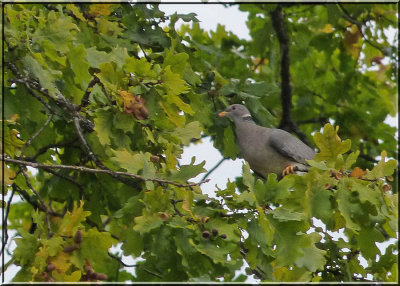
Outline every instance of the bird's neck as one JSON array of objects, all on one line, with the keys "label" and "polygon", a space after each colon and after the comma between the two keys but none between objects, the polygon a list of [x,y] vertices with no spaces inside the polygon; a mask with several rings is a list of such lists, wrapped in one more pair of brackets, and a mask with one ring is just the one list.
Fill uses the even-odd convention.
[{"label": "bird's neck", "polygon": [[245,122],[250,122],[254,123],[254,121],[251,115],[246,115],[242,116],[239,120],[241,120]]},{"label": "bird's neck", "polygon": [[249,125],[255,125],[255,123],[251,116],[252,115],[245,115],[239,118],[235,118],[234,121],[236,128],[236,130],[238,133],[247,134]]}]

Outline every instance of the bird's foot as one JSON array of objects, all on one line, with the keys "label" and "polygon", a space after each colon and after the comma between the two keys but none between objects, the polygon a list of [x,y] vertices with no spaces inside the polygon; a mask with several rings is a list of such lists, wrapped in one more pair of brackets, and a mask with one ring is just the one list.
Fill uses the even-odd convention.
[{"label": "bird's foot", "polygon": [[295,173],[296,170],[297,172],[298,168],[292,165],[290,165],[286,167],[282,172],[282,177],[283,177],[287,175]]}]

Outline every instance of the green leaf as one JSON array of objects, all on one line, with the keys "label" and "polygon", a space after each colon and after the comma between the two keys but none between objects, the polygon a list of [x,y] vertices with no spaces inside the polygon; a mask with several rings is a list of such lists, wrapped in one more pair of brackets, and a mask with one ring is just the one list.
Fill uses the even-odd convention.
[{"label": "green leaf", "polygon": [[386,156],[386,151],[382,151],[381,156],[381,160],[376,164],[372,170],[367,173],[366,177],[369,179],[377,179],[392,175],[397,167],[397,161],[392,159],[387,162],[385,162]]},{"label": "green leaf", "polygon": [[236,159],[238,152],[237,146],[235,144],[235,136],[233,130],[231,126],[226,127],[224,130],[223,145],[222,154],[225,158],[226,157],[233,159]]},{"label": "green leaf", "polygon": [[314,140],[317,146],[319,147],[320,151],[319,153],[315,155],[314,160],[317,161],[321,161],[325,160],[328,162],[328,166],[332,166],[332,164],[336,162],[338,155],[346,153],[350,148],[352,140],[348,139],[342,142],[340,138],[337,133],[339,128],[338,129],[338,125],[335,130],[334,127],[328,123],[324,126],[323,133],[318,132],[314,134]]},{"label": "green leaf", "polygon": [[16,259],[21,266],[29,265],[34,259],[39,246],[39,241],[38,241],[36,236],[27,232],[26,230],[22,229],[21,229],[17,232],[19,232],[22,237],[23,238],[17,238],[15,239],[16,247],[13,253],[13,257]]},{"label": "green leaf", "polygon": [[161,218],[159,214],[145,214],[142,216],[136,217],[134,220],[135,224],[133,228],[134,230],[138,232],[142,235],[149,232],[154,229],[158,228],[163,224],[163,220]]},{"label": "green leaf", "polygon": [[122,231],[121,235],[121,239],[124,241],[121,247],[123,251],[125,256],[133,255],[135,257],[139,257],[141,254],[143,250],[144,243],[142,237],[139,235],[140,234],[132,229],[126,229]]},{"label": "green leaf", "polygon": [[201,133],[203,129],[201,125],[198,121],[194,121],[189,123],[182,128],[178,127],[177,127],[173,133],[175,135],[180,138],[182,142],[184,145],[188,145],[190,143],[191,139],[197,139],[201,138]]},{"label": "green leaf", "polygon": [[113,240],[109,232],[100,232],[95,228],[91,228],[86,232],[86,236],[83,240],[77,253],[73,255],[80,255],[82,258],[89,259],[94,269],[99,272],[106,272],[109,267],[111,260],[108,254],[109,249],[113,246]]},{"label": "green leaf", "polygon": [[361,229],[360,225],[355,222],[355,215],[359,215],[362,213],[360,204],[353,198],[350,191],[347,186],[351,187],[348,181],[344,179],[344,181],[336,193],[336,199],[338,204],[338,208],[342,216],[344,217],[347,227],[353,230],[358,231]]},{"label": "green leaf", "polygon": [[271,173],[268,177],[266,182],[262,180],[257,180],[255,186],[255,191],[258,203],[263,204],[271,202],[278,203],[283,202],[287,198],[289,194],[289,190],[295,181],[289,177],[285,177],[279,181],[277,179],[277,174]]},{"label": "green leaf", "polygon": [[166,114],[169,120],[175,124],[178,127],[182,128],[184,126],[186,119],[185,121],[185,116],[183,116],[179,114],[180,110],[177,107],[177,106],[166,103],[163,103],[161,102],[159,103]]},{"label": "green leaf", "polygon": [[96,131],[98,138],[100,142],[103,146],[106,146],[111,144],[111,139],[113,126],[112,123],[112,113],[108,111],[99,109],[96,113],[96,117],[94,118],[94,122],[95,126],[94,129]]},{"label": "green leaf", "polygon": [[188,91],[188,86],[187,86],[185,81],[182,79],[180,75],[171,71],[171,68],[172,67],[168,66],[164,69],[164,73],[161,75],[162,85],[165,89],[168,96],[169,97],[174,98],[179,95]]},{"label": "green leaf", "polygon": [[[30,77],[34,79],[38,79],[40,84],[42,88],[47,89],[50,95],[55,96],[55,94],[59,92],[55,84],[54,83],[55,79],[61,75],[61,72],[55,70],[54,73],[51,73],[52,70],[46,65],[42,58],[41,54],[34,54],[35,58],[30,55],[26,55],[22,60],[24,64],[27,68]],[[41,61],[44,64],[40,64]]]},{"label": "green leaf", "polygon": [[275,232],[273,227],[266,216],[265,215],[263,210],[261,207],[257,207],[259,218],[258,217],[259,224],[264,233],[266,241],[266,243],[269,247],[271,245],[274,238],[274,234]]},{"label": "green leaf", "polygon": [[53,236],[48,240],[44,240],[43,243],[47,248],[48,252],[50,256],[55,256],[58,252],[62,250],[62,245],[64,242],[62,238],[58,236]]},{"label": "green leaf", "polygon": [[121,70],[118,68],[117,64],[113,62],[114,63],[100,63],[99,66],[101,72],[96,74],[97,76],[107,89],[111,91],[116,92],[120,89],[123,89],[124,85],[123,78],[125,77],[125,73]]},{"label": "green leaf", "polygon": [[312,214],[315,218],[321,219],[324,223],[328,223],[332,218],[333,216],[333,212],[331,200],[332,194],[330,191],[323,188],[318,187],[316,188],[312,188],[311,202],[311,206]]},{"label": "green leaf", "polygon": [[280,220],[280,221],[284,221],[293,220],[300,221],[305,219],[305,215],[303,213],[295,212],[292,211],[287,209],[282,208],[278,208],[276,209],[267,211],[268,214],[272,214],[274,218]]},{"label": "green leaf", "polygon": [[356,238],[362,254],[366,259],[370,259],[375,260],[376,256],[381,254],[377,246],[376,247],[376,242],[382,242],[385,240],[383,236],[380,231],[379,231],[375,228],[365,229],[367,228],[362,228]]},{"label": "green leaf", "polygon": [[244,185],[246,185],[250,191],[250,192],[255,194],[255,189],[254,191],[255,185],[254,187],[255,181],[255,179],[253,175],[251,174],[250,169],[248,162],[244,162],[246,163],[242,165],[242,173],[243,181]]},{"label": "green leaf", "polygon": [[207,171],[204,167],[204,166],[206,162],[205,160],[199,164],[195,165],[194,166],[195,158],[196,157],[192,157],[191,164],[187,165],[181,165],[177,171],[173,170],[171,170],[172,175],[168,177],[168,179],[173,180],[179,181],[183,183],[187,182],[188,180],[197,176],[198,175]]},{"label": "green leaf", "polygon": [[333,169],[329,167],[325,164],[327,163],[323,161],[318,161],[318,162],[314,160],[306,160],[308,164],[312,167],[316,168],[320,170],[328,170]]},{"label": "green leaf", "polygon": [[307,236],[309,246],[301,248],[304,255],[300,257],[296,260],[296,265],[299,267],[305,267],[312,272],[316,272],[318,269],[321,270],[323,269],[326,262],[325,255],[326,255],[326,251],[320,249],[315,246],[315,242],[316,243],[320,241],[321,237],[318,233],[312,233]]},{"label": "green leaf", "polygon": [[[79,45],[74,47],[70,49],[69,53],[67,54],[67,58],[71,66],[71,68],[75,75],[74,77],[74,81],[75,83],[80,85],[82,89],[85,89],[87,86],[92,77],[90,73],[89,74],[89,69],[90,65],[89,64],[86,60],[86,53],[83,45]],[[82,95],[83,97],[83,93],[82,91]]]},{"label": "green leaf", "polygon": [[346,171],[347,170],[351,168],[353,164],[355,164],[360,153],[360,151],[358,150],[355,152],[353,152],[348,155],[345,161],[345,163],[343,167]]},{"label": "green leaf", "polygon": [[[146,178],[151,178],[155,177],[155,170],[153,165],[150,161],[151,154],[147,152],[144,155],[142,152],[134,154],[126,149],[122,149],[117,151],[113,150],[114,157],[112,159],[118,166],[124,169],[128,172],[134,174],[138,174],[140,170],[142,170],[142,174]],[[153,189],[154,187],[152,182],[146,181],[146,188]]]},{"label": "green leaf", "polygon": [[134,73],[137,77],[154,79],[158,76],[157,75],[153,69],[152,71],[152,64],[148,62],[145,58],[137,59],[135,57],[131,57],[126,59],[126,63],[122,66],[126,72]]}]

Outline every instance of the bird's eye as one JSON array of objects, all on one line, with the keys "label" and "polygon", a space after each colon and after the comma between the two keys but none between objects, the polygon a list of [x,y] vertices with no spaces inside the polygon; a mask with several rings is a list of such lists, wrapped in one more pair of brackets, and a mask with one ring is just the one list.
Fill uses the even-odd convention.
[{"label": "bird's eye", "polygon": [[237,107],[232,107],[232,110],[235,110],[236,108]]}]

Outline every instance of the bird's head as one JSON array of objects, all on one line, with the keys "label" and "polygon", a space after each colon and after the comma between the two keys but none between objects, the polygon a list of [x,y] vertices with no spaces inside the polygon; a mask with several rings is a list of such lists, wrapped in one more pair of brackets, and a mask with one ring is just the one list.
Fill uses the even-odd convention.
[{"label": "bird's head", "polygon": [[226,109],[218,114],[219,117],[223,117],[226,116],[234,120],[242,119],[251,118],[251,115],[249,111],[244,105],[238,104],[235,104],[231,105]]}]

